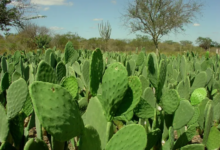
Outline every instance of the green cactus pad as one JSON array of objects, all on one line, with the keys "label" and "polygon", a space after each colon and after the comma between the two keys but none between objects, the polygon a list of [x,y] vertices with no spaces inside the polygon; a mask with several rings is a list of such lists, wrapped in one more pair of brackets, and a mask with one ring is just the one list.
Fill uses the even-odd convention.
[{"label": "green cactus pad", "polygon": [[90,66],[90,62],[87,60],[86,60],[83,65],[82,72],[84,84],[85,84],[86,88],[89,88],[90,76],[89,77]]},{"label": "green cactus pad", "polygon": [[145,131],[145,129],[140,125],[134,124],[130,124],[132,125],[128,125],[120,129],[110,140],[107,144],[106,146],[106,150],[123,150],[121,149],[127,150],[131,149],[132,150],[142,150],[146,147],[147,141],[147,137]]},{"label": "green cactus pad", "polygon": [[72,42],[69,41],[65,46],[65,51],[64,49],[65,52],[64,53],[65,57],[64,55],[65,64],[70,63],[74,63],[77,59],[79,55],[78,53],[74,48]]},{"label": "green cactus pad", "polygon": [[128,74],[128,76],[132,76],[134,74],[136,65],[134,59],[133,61],[132,59],[128,61],[126,67]]},{"label": "green cactus pad", "polygon": [[174,116],[173,125],[174,130],[176,130],[182,128],[184,126],[190,121],[194,114],[194,110],[190,103],[188,102],[190,101],[185,100],[181,100],[179,105],[176,111],[175,112]]},{"label": "green cactus pad", "polygon": [[192,93],[195,89],[205,87],[205,86],[207,82],[207,76],[206,72],[203,71],[198,74],[196,76],[193,83],[191,88],[190,89],[190,93]]},{"label": "green cactus pad", "polygon": [[172,125],[169,129],[169,142],[170,144],[169,145],[170,149],[173,149],[174,145],[174,139],[175,141],[174,137],[175,139],[174,135],[175,137],[174,132]]},{"label": "green cactus pad", "polygon": [[192,118],[188,123],[187,126],[188,124],[188,126],[198,122],[198,119],[200,115],[200,111],[199,107],[194,107],[194,112],[195,112]]},{"label": "green cactus pad", "polygon": [[207,150],[212,150],[219,149],[220,147],[220,132],[217,128],[213,126],[210,131],[208,138],[208,140],[206,144],[206,147],[209,149]]},{"label": "green cactus pad", "polygon": [[26,100],[28,93],[28,89],[26,81],[22,78],[20,78],[12,83],[9,88],[7,92],[7,115],[9,119],[11,119],[15,117],[21,110]]},{"label": "green cactus pad", "polygon": [[148,103],[148,105],[149,103],[151,107],[154,108],[156,107],[156,100],[155,95],[152,89],[153,88],[147,87],[149,88],[146,88],[143,94],[143,99],[145,99]]},{"label": "green cactus pad", "polygon": [[137,105],[140,101],[140,98],[142,94],[142,86],[140,81],[138,77],[136,76],[130,76],[128,79],[128,84],[129,86],[121,103],[119,107],[117,113],[116,111],[116,116],[120,116],[120,115],[128,113],[128,112],[133,110]]},{"label": "green cactus pad", "polygon": [[82,117],[85,125],[90,125],[94,127],[97,131],[100,137],[101,142],[101,146],[103,150],[104,149],[106,145],[107,141],[107,135],[106,137],[107,127],[107,121],[104,114],[104,111],[101,104],[99,99],[96,97],[92,97],[90,100],[89,104],[85,113]]},{"label": "green cactus pad", "polygon": [[42,60],[39,64],[38,67],[36,75],[36,81],[40,81],[53,83],[57,83],[57,78],[53,68],[47,63],[46,62]]},{"label": "green cactus pad", "polygon": [[199,89],[195,89],[192,94],[190,98],[191,104],[192,105],[196,105],[200,104],[203,99],[205,99],[205,98],[207,94],[206,89],[204,88],[197,88]]},{"label": "green cactus pad", "polygon": [[76,78],[72,76],[66,78],[62,81],[61,86],[63,87],[71,94],[74,99],[77,95],[78,91],[78,84]]},{"label": "green cactus pad", "polygon": [[49,65],[50,57],[51,53],[53,53],[53,50],[51,49],[47,49],[45,52],[45,59],[44,57],[45,63],[46,61]]},{"label": "green cactus pad", "polygon": [[188,131],[186,131],[180,135],[180,136],[176,141],[174,145],[174,148],[172,149],[176,149],[175,150],[180,148],[188,144],[196,134],[197,133],[196,130],[196,126],[192,125],[193,126],[189,126],[187,130]]},{"label": "green cactus pad", "polygon": [[9,129],[9,121],[8,121],[6,113],[4,108],[1,104],[0,102],[0,115],[1,113],[0,122],[0,142],[6,141],[7,135],[8,137]]},{"label": "green cactus pad", "polygon": [[182,79],[185,80],[187,71],[186,69],[187,67],[186,60],[185,56],[183,56],[181,57],[180,70],[180,74]]},{"label": "green cactus pad", "polygon": [[97,95],[98,87],[99,89],[99,84],[101,80],[103,71],[103,57],[100,49],[95,49],[97,50],[93,51],[92,55],[92,59],[91,59],[89,75],[90,75],[90,91],[93,96],[96,96]]},{"label": "green cactus pad", "polygon": [[107,119],[110,121],[115,115],[116,112],[121,103],[128,86],[128,82],[127,71],[125,67],[120,63],[116,62],[117,63],[110,64],[104,74],[102,82],[102,96],[104,101],[103,104],[104,104],[103,106],[105,110]]},{"label": "green cactus pad", "polygon": [[33,107],[30,95],[29,96],[29,92],[25,102],[23,106],[23,111],[27,118],[33,111]]},{"label": "green cactus pad", "polygon": [[144,62],[144,53],[142,52],[141,51],[138,55],[137,59],[136,60],[136,64],[137,66],[141,66]]},{"label": "green cactus pad", "polygon": [[35,138],[37,139],[31,138],[25,145],[24,150],[49,150],[47,144],[42,140]]},{"label": "green cactus pad", "polygon": [[9,142],[3,142],[0,147],[0,150],[18,150],[16,148],[12,146]]},{"label": "green cactus pad", "polygon": [[14,54],[14,63],[15,65],[18,64],[20,59],[21,55],[20,51],[16,51]]},{"label": "green cactus pad", "polygon": [[205,148],[206,147],[202,144],[191,144],[187,145],[181,148],[181,150],[204,150]]},{"label": "green cactus pad", "polygon": [[2,71],[3,73],[7,72],[7,65],[6,58],[3,56],[1,59],[1,63]]},{"label": "green cactus pad", "polygon": [[59,82],[63,79],[62,78],[66,76],[66,66],[65,65],[62,61],[58,63],[56,67],[57,79],[58,83]]},{"label": "green cactus pad", "polygon": [[9,125],[10,132],[12,136],[15,146],[18,147],[21,145],[23,136],[24,134],[24,123],[25,115],[22,113],[18,114],[17,116],[10,120],[10,127]]},{"label": "green cactus pad", "polygon": [[170,90],[165,90],[165,92],[163,92],[163,94],[161,98],[162,102],[162,104],[164,111],[168,114],[173,114],[176,110],[179,105],[180,101],[180,99],[179,95],[177,91],[173,89],[168,89]]},{"label": "green cactus pad", "polygon": [[142,86],[142,91],[143,93],[148,86],[149,88],[149,81],[142,75],[140,75],[139,78],[141,82]]},{"label": "green cactus pad", "polygon": [[157,58],[155,53],[150,53],[148,56],[147,61],[148,59],[148,77],[152,85],[157,89],[158,87],[158,75],[159,77],[158,73],[159,75],[158,66]]},{"label": "green cactus pad", "polygon": [[1,80],[1,90],[3,91],[7,90],[10,84],[9,81],[9,73],[7,72],[3,74],[3,76]]},{"label": "green cactus pad", "polygon": [[160,61],[159,70],[158,84],[157,88],[158,87],[156,90],[156,94],[157,100],[160,100],[161,94],[162,96],[162,91],[166,78],[167,68],[167,64],[166,60],[162,60]]},{"label": "green cactus pad", "polygon": [[148,150],[149,149],[150,150],[152,147],[156,145],[159,140],[160,140],[161,136],[162,133],[161,133],[160,129],[156,128],[158,129],[153,130],[147,134],[147,145],[146,149]]},{"label": "green cactus pad", "polygon": [[212,126],[213,120],[213,101],[209,100],[206,105],[205,110],[205,115],[204,113],[205,121],[205,125],[203,139],[203,144],[207,145],[205,144],[207,144],[209,134]]},{"label": "green cactus pad", "polygon": [[189,92],[190,86],[190,81],[188,77],[186,77],[186,79],[181,81],[181,83],[180,81],[177,87],[177,90],[180,96],[180,98],[187,99],[189,99],[189,94],[190,90]]},{"label": "green cactus pad", "polygon": [[69,140],[72,138],[81,134],[84,126],[83,123],[82,119],[79,112],[77,104],[71,99],[73,99],[70,93],[64,88],[59,85],[38,81],[36,81],[30,85],[30,94],[33,104],[35,112],[39,120],[42,125],[57,141],[61,141],[61,142]]},{"label": "green cactus pad", "polygon": [[79,150],[101,150],[101,142],[99,136],[99,135],[96,129],[89,125],[86,125],[84,131],[84,133],[80,139],[79,148]]},{"label": "green cactus pad", "polygon": [[56,62],[57,64],[56,60],[55,55],[54,53],[50,53],[49,61],[49,65],[53,68],[57,67],[56,66]]},{"label": "green cactus pad", "polygon": [[144,99],[142,97],[139,103],[134,110],[134,113],[140,118],[146,119],[151,118],[155,117],[154,116],[154,107],[153,107]]},{"label": "green cactus pad", "polygon": [[199,107],[200,113],[198,120],[198,123],[202,131],[204,127],[204,119],[205,117],[204,112],[206,105],[209,100],[207,97],[206,99],[205,99],[200,103],[198,107]]}]

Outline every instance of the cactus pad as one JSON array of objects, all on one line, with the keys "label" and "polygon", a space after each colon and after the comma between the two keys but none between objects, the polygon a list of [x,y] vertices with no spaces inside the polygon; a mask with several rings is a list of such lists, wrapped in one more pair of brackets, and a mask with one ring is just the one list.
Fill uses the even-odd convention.
[{"label": "cactus pad", "polygon": [[55,83],[57,82],[57,78],[55,73],[53,69],[49,64],[44,61],[41,61],[38,66],[37,72],[36,75],[36,81],[41,81],[46,82]]},{"label": "cactus pad", "polygon": [[56,67],[57,79],[59,83],[62,79],[62,78],[66,76],[66,66],[65,65],[62,61],[58,63]]},{"label": "cactus pad", "polygon": [[70,63],[74,63],[77,59],[79,55],[78,53],[74,48],[72,42],[69,41],[65,46],[65,51],[64,49],[65,52],[64,53],[65,57],[64,55],[65,64]]},{"label": "cactus pad", "polygon": [[194,114],[194,110],[190,103],[188,102],[190,101],[185,100],[181,100],[179,105],[176,111],[175,112],[174,116],[173,125],[174,130],[181,129],[183,127],[190,121]]},{"label": "cactus pad", "polygon": [[205,148],[206,147],[202,144],[191,144],[187,145],[181,148],[181,150],[204,150]]},{"label": "cactus pad", "polygon": [[42,140],[35,138],[37,139],[31,138],[25,145],[24,150],[48,150],[47,144]]},{"label": "cactus pad", "polygon": [[93,50],[92,57],[90,65],[90,73],[89,71],[90,79],[90,91],[94,97],[97,93],[97,89],[98,91],[100,81],[102,77],[103,69],[103,57],[100,49],[96,49],[94,52]]},{"label": "cactus pad", "polygon": [[8,121],[6,113],[4,108],[1,104],[0,102],[0,115],[1,113],[0,122],[0,142],[6,141],[7,135],[8,137],[9,129],[9,121]]},{"label": "cactus pad", "polygon": [[161,98],[162,102],[162,105],[165,112],[169,114],[173,114],[176,110],[179,105],[180,101],[180,99],[179,95],[177,91],[173,89],[168,89],[170,90],[165,90],[165,91],[162,96]]},{"label": "cactus pad", "polygon": [[199,89],[195,89],[192,94],[190,98],[191,104],[192,105],[196,105],[200,104],[200,103],[204,98],[205,100],[205,98],[207,94],[206,89],[204,88],[197,88]]},{"label": "cactus pad", "polygon": [[101,142],[99,136],[99,135],[96,129],[89,125],[86,125],[84,131],[84,133],[80,139],[79,148],[79,150],[101,150]]},{"label": "cactus pad", "polygon": [[83,126],[84,128],[83,122],[78,109],[76,102],[74,102],[72,97],[70,93],[64,88],[59,85],[38,81],[36,81],[31,84],[30,89],[30,95],[33,103],[34,109],[35,112],[40,122],[45,129],[58,141],[66,141],[76,136],[79,136],[82,132]]},{"label": "cactus pad", "polygon": [[9,88],[7,92],[7,115],[9,119],[11,119],[15,117],[21,110],[26,100],[28,93],[28,89],[26,81],[22,78],[20,78],[12,83]]},{"label": "cactus pad", "polygon": [[147,137],[145,131],[145,130],[141,125],[131,124],[132,125],[128,125],[120,129],[110,140],[107,144],[106,146],[106,150],[120,150],[124,149],[127,150],[129,149],[134,150],[142,150],[146,147],[147,141]]},{"label": "cactus pad", "polygon": [[210,150],[219,149],[220,147],[220,132],[217,128],[213,126],[210,131],[208,138],[208,140],[206,144],[206,147]]},{"label": "cactus pad", "polygon": [[128,86],[128,82],[127,71],[125,67],[120,63],[116,63],[118,62],[111,64],[110,64],[104,74],[102,82],[102,96],[104,101],[103,104],[103,108],[104,106],[106,113],[106,117],[109,119],[107,120],[111,120],[114,116],[120,104],[121,103]]},{"label": "cactus pad", "polygon": [[106,133],[107,131],[107,121],[104,114],[104,111],[101,104],[99,99],[96,97],[92,97],[90,100],[89,104],[85,113],[82,117],[85,125],[88,125],[86,124],[93,126],[97,131],[99,135],[101,141],[101,145],[102,149],[104,149],[106,145],[107,139]]},{"label": "cactus pad", "polygon": [[62,81],[61,86],[63,87],[71,94],[74,99],[77,95],[78,91],[78,84],[76,78],[72,76],[66,78]]},{"label": "cactus pad", "polygon": [[138,77],[136,76],[130,76],[128,79],[129,82],[128,83],[129,86],[123,99],[116,114],[117,116],[121,116],[120,115],[128,113],[128,112],[133,110],[137,105],[140,101],[140,98],[142,94],[142,86],[140,81]]}]

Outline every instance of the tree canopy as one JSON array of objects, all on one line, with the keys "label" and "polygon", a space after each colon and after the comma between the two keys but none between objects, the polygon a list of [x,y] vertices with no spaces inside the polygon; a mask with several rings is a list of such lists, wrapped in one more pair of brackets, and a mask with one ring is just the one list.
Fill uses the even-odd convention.
[{"label": "tree canopy", "polygon": [[135,32],[140,31],[151,36],[155,46],[157,50],[158,48],[159,39],[163,36],[171,32],[172,31],[176,31],[176,32],[184,30],[183,26],[192,22],[195,18],[198,12],[200,12],[201,8],[203,5],[197,0],[184,0],[186,1],[180,0],[135,0],[134,2],[130,3],[129,3],[128,7],[123,15],[124,20],[124,24],[130,28],[131,32]]},{"label": "tree canopy", "polygon": [[28,0],[1,0],[0,3],[0,30],[7,32],[10,30],[10,27],[23,27],[24,25],[24,21],[32,19],[41,18],[46,16],[42,16],[36,15],[32,16],[35,11],[36,8],[34,4],[30,4],[32,3]]},{"label": "tree canopy", "polygon": [[211,39],[207,37],[207,38],[202,37],[198,37],[196,41],[196,42],[199,46],[200,47],[201,47],[206,50],[210,48],[211,46],[212,40]]}]

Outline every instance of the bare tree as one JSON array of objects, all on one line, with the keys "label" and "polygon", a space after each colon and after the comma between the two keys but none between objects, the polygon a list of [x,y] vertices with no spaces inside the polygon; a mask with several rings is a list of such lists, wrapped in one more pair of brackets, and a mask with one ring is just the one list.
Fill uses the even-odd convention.
[{"label": "bare tree", "polygon": [[112,30],[109,22],[105,22],[107,23],[105,25],[102,21],[99,25],[98,23],[99,32],[101,37],[105,42],[105,52],[107,49],[107,43],[110,38],[111,33],[111,29]]},{"label": "bare tree", "polygon": [[129,4],[123,17],[125,22],[123,23],[127,26],[128,25],[132,32],[140,31],[147,34],[151,36],[153,41],[156,48],[157,54],[158,52],[158,47],[159,39],[163,36],[171,32],[172,31],[179,32],[177,31],[182,31],[184,30],[183,26],[192,22],[195,18],[198,12],[200,12],[201,8],[202,8],[203,4],[198,2],[198,0],[135,0],[134,2],[130,3]]}]

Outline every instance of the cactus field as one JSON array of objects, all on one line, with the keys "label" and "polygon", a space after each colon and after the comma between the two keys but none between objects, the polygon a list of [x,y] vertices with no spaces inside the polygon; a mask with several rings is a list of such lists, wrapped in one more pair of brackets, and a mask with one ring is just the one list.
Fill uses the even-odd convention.
[{"label": "cactus field", "polygon": [[[220,148],[220,59],[218,54],[211,57],[207,50],[206,55],[201,57],[196,53],[192,52],[188,52],[183,55],[171,56],[167,56],[163,54],[148,53],[143,49],[132,53],[110,52],[104,52],[99,49],[91,50],[76,50],[71,42],[68,42],[63,53],[55,48],[44,50],[40,49],[35,52],[16,51],[14,54],[0,56],[1,63],[0,68],[1,73],[0,88],[0,150],[122,150],[215,150]],[[34,136],[30,136],[30,132],[34,132]]]}]

